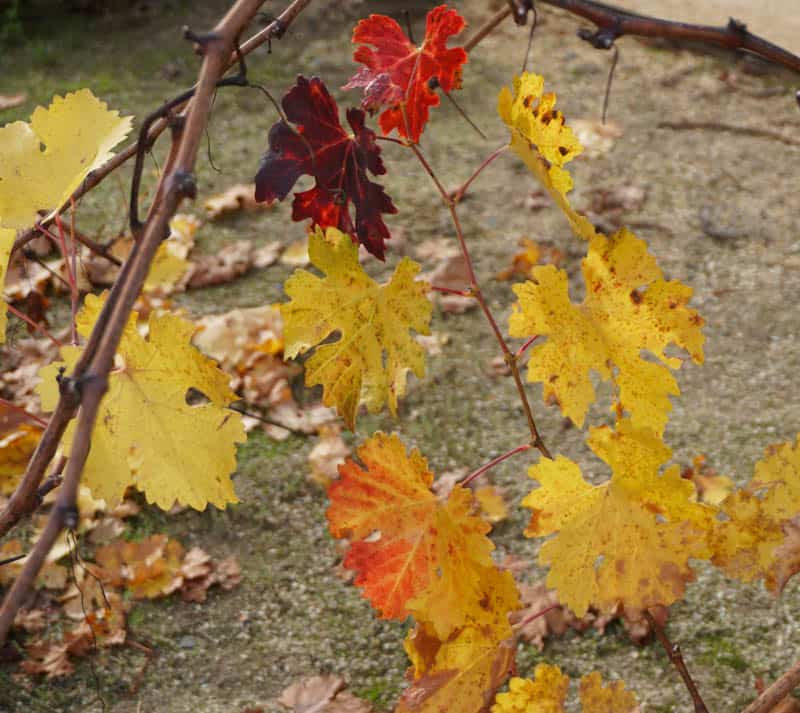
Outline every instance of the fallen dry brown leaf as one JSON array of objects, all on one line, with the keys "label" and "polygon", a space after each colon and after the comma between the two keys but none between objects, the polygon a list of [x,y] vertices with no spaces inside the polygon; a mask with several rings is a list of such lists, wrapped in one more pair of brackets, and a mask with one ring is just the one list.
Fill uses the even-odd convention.
[{"label": "fallen dry brown leaf", "polygon": [[343,690],[345,685],[341,677],[334,675],[318,676],[308,677],[291,685],[284,690],[277,700],[283,706],[289,709],[294,713],[369,713],[372,709],[370,705],[347,691]]},{"label": "fallen dry brown leaf", "polygon": [[241,211],[272,210],[275,202],[266,202],[258,203],[255,199],[255,184],[236,184],[221,192],[210,197],[203,204],[208,219],[212,221],[229,214]]}]

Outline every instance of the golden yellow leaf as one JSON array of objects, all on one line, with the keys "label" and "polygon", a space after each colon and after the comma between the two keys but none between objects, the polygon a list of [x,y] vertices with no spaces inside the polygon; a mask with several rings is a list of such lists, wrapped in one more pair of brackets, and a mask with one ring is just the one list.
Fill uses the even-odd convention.
[{"label": "golden yellow leaf", "polygon": [[500,491],[493,485],[484,485],[475,489],[474,496],[487,520],[492,523],[498,523],[508,517],[508,507]]},{"label": "golden yellow leaf", "polygon": [[[12,247],[16,236],[16,230],[7,228],[0,228],[0,294],[5,284],[5,279]],[[4,343],[7,323],[7,314],[5,302],[0,307],[0,344]]]},{"label": "golden yellow leaf", "polygon": [[100,166],[112,156],[111,149],[130,132],[132,117],[120,117],[118,112],[111,111],[86,88],[62,97],[56,95],[48,108],[37,107],[28,123],[17,121],[0,128],[0,227],[20,229],[34,225],[41,210],[53,212],[61,207],[90,171]]},{"label": "golden yellow leaf", "polygon": [[[133,312],[120,342],[115,368],[109,376],[108,390],[101,403],[92,437],[92,446],[84,469],[83,482],[111,508],[120,502],[128,486],[133,485],[144,493],[148,501],[168,510],[176,502],[201,510],[209,503],[222,507],[237,500],[230,477],[236,466],[236,443],[245,441],[241,415],[226,408],[237,396],[228,388],[228,376],[189,343],[196,326],[172,314],[150,315],[148,338],[142,337],[136,329],[137,314]],[[64,361],[43,368],[39,373],[43,380],[37,388],[45,411],[54,409],[58,396],[57,374],[62,365],[70,372],[81,353],[80,347],[65,346],[60,352]],[[89,294],[77,319],[78,332],[84,337],[89,334],[104,300]],[[199,391],[208,401],[187,404],[187,393],[192,389]],[[76,424],[72,421],[65,434],[64,447],[71,448]]]},{"label": "golden yellow leaf", "polygon": [[682,597],[686,582],[694,580],[694,574],[688,565],[689,558],[707,558],[710,554],[707,541],[714,510],[693,500],[695,495],[692,483],[681,478],[678,466],[672,466],[659,476],[658,469],[671,453],[652,432],[634,428],[628,419],[618,422],[616,432],[606,427],[592,429],[588,443],[593,451],[612,467],[612,479],[596,486],[584,480],[578,465],[561,455],[554,460],[544,459],[529,469],[529,475],[540,484],[521,503],[533,511],[531,521],[525,533],[528,537],[554,535],[540,549],[539,562],[550,567],[546,585],[558,592],[559,601],[581,618],[591,605],[602,611],[608,611],[621,602],[628,612],[658,605],[667,606]]},{"label": "golden yellow leaf", "polygon": [[583,713],[635,713],[639,712],[639,706],[635,695],[630,691],[625,690],[624,681],[615,681],[603,686],[601,674],[595,671],[581,678],[579,690]]},{"label": "golden yellow leaf", "polygon": [[513,94],[506,86],[501,90],[498,100],[498,112],[511,131],[510,148],[521,158],[532,173],[541,183],[568,219],[575,234],[588,240],[598,236],[591,222],[573,209],[567,197],[573,186],[572,178],[563,166],[581,153],[583,149],[571,129],[564,124],[564,115],[554,108],[556,97],[551,93],[543,94],[544,79],[540,76],[526,72],[514,79]]},{"label": "golden yellow leaf", "polygon": [[[528,381],[543,383],[545,398],[556,397],[565,415],[581,427],[589,406],[596,398],[589,372],[596,371],[603,380],[612,380],[616,387],[616,411],[629,413],[635,425],[662,433],[672,406],[668,397],[679,393],[678,385],[669,370],[681,367],[682,359],[666,355],[665,349],[672,344],[685,349],[696,364],[703,361],[702,317],[686,306],[693,290],[677,281],[667,282],[643,241],[623,228],[610,238],[600,235],[593,239],[583,265],[586,297],[580,305],[570,302],[567,273],[552,266],[533,267],[533,280],[512,287],[520,300],[509,320],[509,333],[514,337],[548,336],[547,342],[533,345],[528,370]],[[655,356],[662,364],[643,359],[643,353]]]},{"label": "golden yellow leaf", "polygon": [[569,684],[569,677],[563,674],[557,666],[541,663],[536,666],[533,679],[512,678],[509,683],[509,691],[497,694],[495,701],[491,709],[491,713],[563,713]]},{"label": "golden yellow leaf", "polygon": [[728,519],[717,523],[713,541],[714,555],[712,561],[729,575],[746,582],[764,577],[766,587],[777,594],[782,591],[788,579],[800,570],[800,560],[797,555],[797,527],[800,510],[800,434],[794,447],[790,442],[767,447],[763,459],[756,464],[754,476],[746,487],[729,495],[719,507]]},{"label": "golden yellow leaf", "polygon": [[8,495],[13,492],[26,469],[28,461],[40,439],[42,431],[40,427],[22,423],[5,433],[0,433],[0,494]]},{"label": "golden yellow leaf", "polygon": [[[509,684],[509,691],[497,695],[490,713],[564,713],[567,709],[565,704],[569,685],[569,676],[563,675],[558,666],[543,663],[536,666],[533,679],[512,678]],[[600,673],[595,671],[583,677],[580,682],[579,693],[583,713],[636,713],[639,709],[635,694],[626,690],[622,681],[612,682],[604,686]]]},{"label": "golden yellow leaf", "polygon": [[[413,279],[421,268],[407,257],[402,259],[388,284],[380,285],[366,274],[358,261],[358,249],[350,237],[331,227],[325,232],[319,228],[309,237],[309,254],[313,265],[327,275],[320,278],[305,270],[296,270],[285,284],[285,291],[292,300],[281,308],[285,324],[285,356],[290,359],[315,348],[315,354],[305,363],[307,385],[323,384],[325,405],[336,407],[350,429],[354,428],[358,405],[363,402],[371,412],[376,412],[387,402],[392,413],[396,413],[398,399],[405,394],[407,373],[409,369],[420,378],[424,375],[424,351],[408,330],[427,335],[432,308],[427,296],[428,283]],[[339,332],[339,338],[330,343],[322,344],[334,332]]]},{"label": "golden yellow leaf", "polygon": [[516,645],[507,618],[503,625],[497,626],[498,616],[505,604],[496,601],[493,590],[488,590],[484,603],[489,623],[479,620],[456,630],[446,640],[439,640],[429,622],[419,624],[408,634],[404,645],[413,665],[413,683],[404,691],[395,713],[475,713],[487,709],[496,690],[504,681],[513,667]]}]

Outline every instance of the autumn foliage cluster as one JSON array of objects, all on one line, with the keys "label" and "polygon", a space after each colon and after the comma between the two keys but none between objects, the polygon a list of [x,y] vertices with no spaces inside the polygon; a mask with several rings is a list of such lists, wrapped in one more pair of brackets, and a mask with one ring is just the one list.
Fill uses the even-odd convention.
[{"label": "autumn foliage cluster", "polygon": [[[538,562],[548,569],[547,584],[574,614],[621,612],[634,621],[679,601],[694,576],[690,560],[706,560],[744,582],[760,579],[777,595],[800,568],[797,513],[800,509],[800,445],[770,444],[746,487],[705,498],[670,460],[671,451],[662,438],[678,386],[673,372],[688,362],[703,364],[703,319],[690,305],[692,288],[665,276],[644,241],[625,228],[606,236],[570,204],[572,178],[567,165],[584,150],[538,74],[524,72],[499,91],[496,109],[508,129],[507,152],[526,166],[560,209],[584,252],[581,270],[585,299],[572,301],[565,270],[537,263],[514,289],[517,300],[507,325],[498,325],[482,298],[458,218],[459,200],[442,189],[419,144],[442,94],[455,92],[469,66],[467,52],[454,44],[466,21],[445,4],[429,12],[423,42],[414,45],[396,21],[378,14],[360,21],[352,32],[358,68],[344,89],[361,92],[360,105],[341,112],[322,79],[300,76],[281,101],[282,115],[269,131],[269,147],[255,177],[255,197],[260,203],[286,199],[301,176],[311,176],[315,185],[292,196],[292,218],[309,226],[308,255],[315,272],[299,268],[285,283],[282,344],[263,339],[258,349],[290,359],[304,355],[305,384],[322,387],[324,405],[335,408],[347,428],[355,431],[360,409],[397,411],[410,373],[424,377],[426,354],[417,337],[429,334],[434,286],[418,277],[422,266],[404,257],[386,283],[378,283],[360,266],[359,245],[380,260],[393,245],[386,218],[399,210],[378,181],[389,169],[381,150],[388,142],[414,154],[450,212],[470,278],[458,293],[481,304],[509,367],[519,376],[520,357],[528,350],[527,381],[542,384],[544,397],[578,428],[587,427],[587,444],[612,472],[604,483],[590,483],[567,454],[550,453],[530,417],[531,439],[509,455],[539,453],[528,469],[532,489],[521,503],[532,515],[524,536],[544,539]],[[569,680],[556,666],[538,666],[532,679],[512,678],[506,691],[495,695],[514,669],[517,631],[510,618],[523,607],[513,575],[493,560],[490,527],[468,485],[488,469],[482,467],[450,489],[439,489],[423,455],[394,435],[378,432],[360,440],[357,459],[348,459],[329,488],[328,519],[332,536],[348,540],[343,562],[380,618],[415,621],[404,645],[410,661],[409,683],[397,711],[451,711],[458,713],[564,710]],[[196,326],[183,317],[153,308],[143,330],[134,313],[125,331],[95,429],[83,479],[92,496],[115,508],[131,486],[162,509],[178,504],[200,509],[237,502],[232,482],[237,445],[246,438],[241,416],[227,408],[238,397],[218,364],[191,345]],[[84,90],[36,110],[29,124],[18,122],[0,130],[0,256],[7,260],[17,230],[33,225],[43,212],[63,205],[88,172],[106,159],[131,126]],[[55,408],[60,375],[73,367],[105,297],[90,294],[75,308],[74,338],[38,376],[42,410]],[[636,697],[620,682],[604,683],[597,672],[583,676],[578,689],[584,712],[637,710]],[[613,425],[586,426],[597,378],[611,383]],[[181,235],[179,230],[165,243],[160,265],[167,267]],[[525,341],[517,352],[510,351],[505,336]],[[198,391],[204,399],[188,403],[187,390]],[[62,443],[68,458],[74,427]],[[518,379],[521,400],[530,414],[523,383]]]}]

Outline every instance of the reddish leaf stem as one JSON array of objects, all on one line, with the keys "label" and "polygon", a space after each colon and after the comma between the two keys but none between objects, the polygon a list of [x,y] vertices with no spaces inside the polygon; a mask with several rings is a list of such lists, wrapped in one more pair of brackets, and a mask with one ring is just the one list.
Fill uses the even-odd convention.
[{"label": "reddish leaf stem", "polygon": [[537,340],[540,335],[534,335],[527,340],[517,351],[514,356],[518,361],[522,357],[526,350],[533,344],[535,340]]},{"label": "reddish leaf stem", "polygon": [[557,603],[550,606],[541,611],[538,612],[525,618],[518,623],[514,624],[513,628],[518,629],[522,628],[531,622],[560,607],[561,605]]},{"label": "reddish leaf stem", "polygon": [[34,329],[40,332],[54,343],[57,347],[61,348],[63,344],[49,332],[46,328],[32,320],[29,316],[19,310],[9,303],[5,303],[9,312],[29,325]]},{"label": "reddish leaf stem", "polygon": [[509,144],[504,144],[489,155],[473,173],[462,185],[450,192],[449,196],[452,201],[457,204],[462,199],[468,188],[484,169],[496,158],[509,148]]},{"label": "reddish leaf stem", "polygon": [[38,416],[15,404],[1,397],[0,398],[0,405],[23,414],[31,420],[44,427],[48,425],[46,421]]},{"label": "reddish leaf stem", "polygon": [[418,145],[407,142],[406,146],[412,150],[422,166],[433,182],[450,213],[460,248],[465,261],[470,282],[470,290],[480,306],[493,332],[502,351],[505,361],[510,367],[526,418],[531,436],[531,445],[536,448],[547,458],[552,458],[538,431],[521,377],[516,357],[510,350],[496,321],[483,295],[475,273],[473,264],[458,215],[456,205],[442,185],[429,163],[422,153]]},{"label": "reddish leaf stem", "polygon": [[658,640],[664,649],[669,659],[681,676],[686,687],[693,701],[695,713],[709,713],[705,705],[694,681],[691,676],[683,658],[679,645],[670,642],[663,628],[656,620],[649,611],[645,609],[644,614],[650,626],[655,633]]},{"label": "reddish leaf stem", "polygon": [[474,297],[474,295],[471,291],[467,290],[462,290],[454,289],[446,287],[432,285],[430,289],[434,291],[439,292],[446,294],[450,294],[465,297]]},{"label": "reddish leaf stem", "polygon": [[530,443],[525,443],[491,460],[464,478],[460,483],[462,486],[466,486],[496,465],[517,454],[528,450],[534,446]]}]

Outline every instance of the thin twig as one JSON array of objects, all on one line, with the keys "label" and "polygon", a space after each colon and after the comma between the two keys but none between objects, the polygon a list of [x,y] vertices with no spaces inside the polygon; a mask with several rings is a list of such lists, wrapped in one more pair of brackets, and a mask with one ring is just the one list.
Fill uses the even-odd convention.
[{"label": "thin twig", "polygon": [[1,397],[0,398],[0,405],[12,410],[16,411],[24,415],[29,419],[44,427],[47,427],[47,421],[19,406]]},{"label": "thin twig", "polygon": [[[150,266],[171,219],[183,199],[194,196],[196,192],[193,170],[218,81],[227,68],[227,61],[234,49],[236,39],[258,11],[264,0],[238,0],[213,31],[201,39],[204,58],[194,96],[182,131],[176,140],[180,142],[173,168],[163,173],[159,181],[164,187],[158,206],[154,206],[112,292],[106,300],[81,358],[70,376],[61,380],[61,398],[40,444],[48,435],[52,438],[58,431],[53,422],[63,425],[56,417],[63,401],[73,410],[79,402],[80,409],[61,488],[45,528],[0,608],[0,643],[5,640],[18,608],[24,600],[50,549],[63,529],[73,529],[77,524],[76,500],[81,474],[89,451],[91,435],[120,340],[131,311],[149,271]],[[93,342],[97,344],[90,354],[88,348]]]},{"label": "thin twig", "polygon": [[525,443],[493,459],[468,475],[463,480],[459,481],[459,485],[466,486],[486,472],[498,464],[517,454],[528,450],[533,447],[531,443]]},{"label": "thin twig", "polygon": [[794,688],[800,685],[800,661],[798,661],[772,684],[759,695],[742,713],[768,713],[772,710],[791,693]]},{"label": "thin twig", "polygon": [[619,57],[619,52],[618,47],[614,44],[613,51],[613,57],[610,69],[608,74],[603,103],[601,123],[605,125],[607,117],[611,88],[615,71]]},{"label": "thin twig", "polygon": [[29,325],[34,329],[40,332],[49,339],[56,346],[60,348],[64,345],[43,326],[34,321],[27,315],[9,303],[4,304],[8,311],[15,316]]},{"label": "thin twig", "polygon": [[725,27],[717,27],[678,22],[633,13],[620,8],[589,0],[541,0],[541,2],[567,11],[590,21],[598,28],[595,33],[580,35],[599,49],[609,49],[616,39],[626,35],[694,42],[747,52],[768,61],[800,73],[800,57],[748,31],[744,23],[731,19]]},{"label": "thin twig", "polygon": [[469,187],[472,183],[480,174],[492,161],[509,148],[509,144],[506,143],[491,153],[462,185],[448,193],[450,199],[455,203],[460,202]]},{"label": "thin twig", "polygon": [[[282,37],[301,12],[310,4],[312,0],[295,0],[273,21],[241,45],[239,54],[246,56],[257,48],[272,39]],[[126,162],[137,155],[139,144],[138,140],[127,146],[100,167],[89,173],[82,183],[56,213],[62,212],[66,206],[78,201]],[[55,214],[39,224],[23,231],[13,244],[12,253],[22,248],[37,236],[39,225],[48,225],[54,218]],[[161,119],[153,125],[147,137],[147,143],[151,146],[169,125],[168,119]],[[232,51],[227,63],[226,70],[239,61],[237,52]],[[184,107],[174,107],[176,112]]]},{"label": "thin twig", "polygon": [[695,713],[709,713],[701,697],[696,685],[689,672],[682,655],[679,645],[671,643],[666,635],[662,626],[658,623],[649,610],[645,609],[644,615],[670,660],[681,676],[687,689],[691,696],[694,706]]},{"label": "thin twig", "polygon": [[532,335],[515,353],[515,359],[517,360],[521,359],[527,349],[538,339],[540,335]]},{"label": "thin twig", "polygon": [[436,292],[464,297],[474,297],[474,295],[471,291],[467,290],[462,290],[441,286],[432,285],[430,289]]},{"label": "thin twig", "polygon": [[[20,482],[0,515],[0,537],[6,534],[17,522],[36,508],[36,491],[44,475],[45,469],[55,453],[68,423],[73,417],[80,401],[78,391],[74,389],[62,389],[58,404]],[[130,254],[123,264],[111,291],[73,371],[73,384],[80,382],[88,367],[111,314],[111,308],[116,302],[123,286],[129,278],[134,259],[139,252],[139,244],[135,243]],[[242,45],[239,52],[231,50],[226,69],[239,61],[240,55],[246,55],[273,37],[280,37],[305,8],[310,4],[311,0],[293,0],[277,18]],[[90,173],[65,205],[70,205],[95,187],[129,159],[137,154],[138,141],[127,147],[98,169]],[[40,225],[24,231],[16,240],[12,250],[20,249],[38,235]],[[169,157],[161,176],[169,175],[175,162],[177,139],[174,134]],[[155,123],[147,139],[150,144],[168,127],[168,121],[162,120]],[[151,211],[163,201],[162,180],[156,191]],[[51,221],[42,221],[42,227]]]},{"label": "thin twig", "polygon": [[521,377],[517,360],[510,350],[481,290],[476,275],[471,257],[458,216],[456,203],[450,197],[444,188],[427,160],[417,145],[408,143],[408,147],[412,150],[423,168],[432,180],[449,211],[456,232],[456,236],[465,262],[470,282],[470,290],[481,308],[502,351],[504,359],[511,370],[526,418],[531,436],[531,445],[536,448],[547,458],[552,457],[538,431]]},{"label": "thin twig", "polygon": [[774,130],[758,127],[739,126],[718,122],[678,121],[661,121],[656,127],[660,129],[685,130],[709,130],[717,132],[726,132],[772,139],[788,145],[800,146],[800,139]]},{"label": "thin twig", "polygon": [[561,605],[557,603],[548,607],[525,618],[513,625],[513,629],[518,630],[522,629],[525,626],[538,618],[545,615],[551,611],[558,609]]}]

